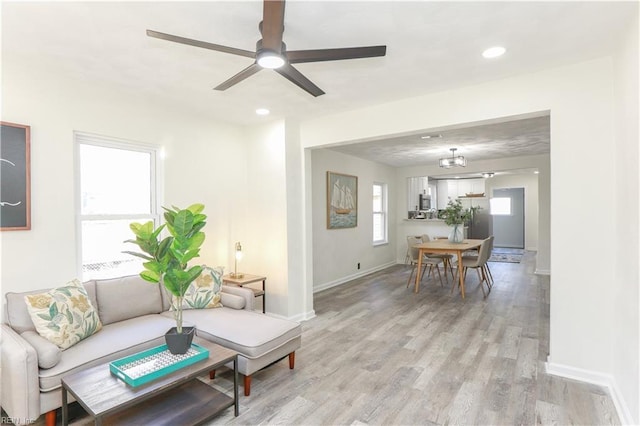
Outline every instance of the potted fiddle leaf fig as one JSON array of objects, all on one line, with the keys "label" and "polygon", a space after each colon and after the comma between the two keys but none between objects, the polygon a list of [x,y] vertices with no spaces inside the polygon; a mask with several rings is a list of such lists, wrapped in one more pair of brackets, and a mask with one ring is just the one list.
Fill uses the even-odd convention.
[{"label": "potted fiddle leaf fig", "polygon": [[[205,234],[202,230],[206,223],[206,215],[202,213],[205,205],[199,204],[194,204],[184,209],[175,207],[169,208],[163,207],[165,223],[154,229],[154,222],[150,221],[143,224],[133,223],[129,226],[137,238],[124,241],[136,244],[142,252],[124,251],[145,260],[144,269],[140,274],[141,278],[152,283],[162,283],[173,296],[172,307],[177,326],[172,328],[165,335],[166,342],[170,351],[175,354],[185,354],[190,347],[196,327],[184,327],[182,322],[183,300],[189,286],[202,272],[202,266],[198,265],[189,267],[188,262],[199,256],[200,248],[205,239]],[[160,235],[165,226],[170,235],[161,239]]]}]

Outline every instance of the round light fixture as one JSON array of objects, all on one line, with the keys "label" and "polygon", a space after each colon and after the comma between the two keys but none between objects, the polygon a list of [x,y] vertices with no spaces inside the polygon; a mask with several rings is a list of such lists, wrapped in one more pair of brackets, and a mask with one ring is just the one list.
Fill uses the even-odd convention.
[{"label": "round light fixture", "polygon": [[255,113],[258,115],[264,116],[269,115],[270,111],[268,109],[264,108],[259,108],[255,110]]},{"label": "round light fixture", "polygon": [[269,69],[274,69],[279,68],[285,64],[284,58],[278,53],[273,51],[268,50],[264,50],[257,53],[257,62],[261,67]]},{"label": "round light fixture", "polygon": [[499,46],[495,46],[485,50],[481,55],[485,58],[495,58],[503,55],[506,51],[505,47]]}]

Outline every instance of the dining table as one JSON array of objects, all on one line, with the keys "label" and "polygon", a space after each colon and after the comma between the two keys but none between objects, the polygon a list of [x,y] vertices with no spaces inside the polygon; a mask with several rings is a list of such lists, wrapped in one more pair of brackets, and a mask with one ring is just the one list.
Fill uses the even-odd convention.
[{"label": "dining table", "polygon": [[451,242],[448,240],[442,239],[419,243],[412,247],[419,249],[418,260],[414,293],[418,292],[421,278],[422,262],[424,256],[431,253],[440,254],[453,254],[457,255],[457,261],[460,293],[462,298],[465,299],[465,293],[462,257],[463,252],[473,250],[478,250],[484,240],[480,239],[465,239],[461,242]]}]

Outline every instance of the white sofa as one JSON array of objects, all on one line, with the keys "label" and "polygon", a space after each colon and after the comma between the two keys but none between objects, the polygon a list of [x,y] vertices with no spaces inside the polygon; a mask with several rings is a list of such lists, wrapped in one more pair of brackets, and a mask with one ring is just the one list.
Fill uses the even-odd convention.
[{"label": "white sofa", "polygon": [[[65,375],[96,365],[114,360],[164,343],[164,333],[175,324],[172,312],[168,311],[170,299],[162,286],[148,283],[136,275],[114,279],[89,281],[84,284],[92,304],[97,310],[103,326],[102,330],[63,351],[36,333],[24,300],[26,294],[40,293],[46,290],[6,294],[5,318],[0,336],[2,377],[1,382],[0,405],[14,421],[30,422],[44,414],[47,426],[55,424],[56,409],[61,407],[61,378]],[[184,325],[196,325],[198,336],[239,352],[238,370],[244,377],[244,394],[249,396],[252,374],[289,355],[289,367],[293,368],[295,350],[301,346],[301,327],[299,323],[271,317],[254,311],[254,296],[252,290],[224,285],[221,293],[223,308],[188,310],[183,311]]]}]

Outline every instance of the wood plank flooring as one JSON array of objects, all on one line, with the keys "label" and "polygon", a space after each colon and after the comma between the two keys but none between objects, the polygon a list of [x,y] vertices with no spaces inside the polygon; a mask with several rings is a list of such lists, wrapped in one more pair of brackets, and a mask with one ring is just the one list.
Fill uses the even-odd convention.
[{"label": "wood plank flooring", "polygon": [[236,419],[229,415],[217,419],[210,424],[289,424],[320,425],[336,424],[407,425],[455,424],[468,425],[523,425],[546,424],[604,425],[620,423],[611,399],[604,388],[544,374],[544,367],[549,345],[549,278],[533,274],[535,252],[527,252],[520,263],[490,263],[496,285],[485,300],[472,270],[467,277],[467,296],[464,301],[448,287],[442,288],[437,279],[424,282],[418,295],[405,285],[411,268],[398,265],[315,295],[314,306],[317,317],[304,323],[303,345],[296,355],[296,370],[289,371],[284,361],[255,375],[251,397],[242,400],[240,417]]},{"label": "wood plank flooring", "polygon": [[[251,397],[241,397],[240,417],[235,418],[231,409],[207,424],[366,425],[598,425],[621,424],[606,389],[545,374],[544,365],[549,345],[549,278],[532,274],[535,252],[526,252],[521,263],[490,263],[495,282],[489,297],[484,300],[473,270],[467,277],[467,296],[464,301],[448,287],[442,288],[437,280],[424,280],[418,295],[405,285],[411,268],[398,265],[316,294],[313,302],[317,317],[303,323],[303,347],[296,353],[296,369],[291,371],[284,360],[254,375]],[[203,381],[221,389],[231,390],[232,375],[222,370],[213,383],[203,376]],[[75,424],[84,424],[86,419],[79,419]]]}]

